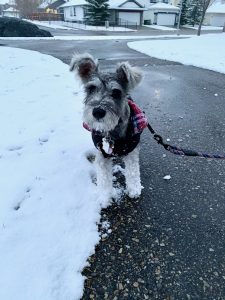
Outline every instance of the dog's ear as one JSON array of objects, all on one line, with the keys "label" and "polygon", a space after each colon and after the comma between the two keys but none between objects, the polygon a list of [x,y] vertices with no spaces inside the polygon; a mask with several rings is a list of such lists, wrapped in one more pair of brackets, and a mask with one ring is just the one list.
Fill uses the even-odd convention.
[{"label": "dog's ear", "polygon": [[98,61],[93,58],[90,54],[86,53],[82,54],[75,54],[72,58],[70,65],[70,71],[77,71],[82,81],[84,82],[88,81],[93,74],[98,71]]},{"label": "dog's ear", "polygon": [[140,82],[142,78],[142,74],[140,70],[138,68],[134,67],[132,67],[128,62],[124,62],[119,64],[116,71],[117,73],[118,78],[121,84],[122,85],[129,90],[130,89],[132,89],[137,86]]}]

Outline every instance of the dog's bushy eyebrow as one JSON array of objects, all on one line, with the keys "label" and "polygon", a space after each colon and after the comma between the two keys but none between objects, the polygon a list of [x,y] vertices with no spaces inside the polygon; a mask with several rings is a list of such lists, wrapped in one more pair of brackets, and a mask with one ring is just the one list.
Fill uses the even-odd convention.
[{"label": "dog's bushy eyebrow", "polygon": [[96,77],[95,78],[87,82],[84,86],[87,87],[94,85],[95,86],[100,86],[101,85],[101,81]]}]

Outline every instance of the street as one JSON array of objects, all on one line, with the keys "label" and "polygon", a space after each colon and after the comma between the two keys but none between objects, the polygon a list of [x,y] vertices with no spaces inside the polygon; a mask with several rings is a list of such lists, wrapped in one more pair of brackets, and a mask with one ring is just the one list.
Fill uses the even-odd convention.
[{"label": "street", "polygon": [[[225,162],[221,160],[209,160],[198,158],[178,157],[167,152],[154,141],[147,128],[142,136],[140,157],[143,192],[141,198],[137,200],[124,199],[119,205],[115,203],[102,211],[102,220],[109,222],[112,233],[102,240],[96,248],[96,252],[89,260],[90,265],[82,273],[87,277],[83,299],[111,299],[115,300],[156,299],[181,300],[185,299],[218,300],[225,300],[225,195]],[[56,57],[68,64],[74,52],[88,52],[99,59],[101,68],[113,72],[118,61],[127,61],[143,70],[144,78],[142,82],[132,94],[133,98],[145,112],[152,127],[172,144],[205,152],[216,153],[225,152],[225,75],[210,71],[150,57],[127,48],[127,40],[93,41],[50,41],[46,40],[18,41],[2,40],[1,45],[16,47],[33,50]],[[162,178],[167,175],[171,175],[170,181]]]}]

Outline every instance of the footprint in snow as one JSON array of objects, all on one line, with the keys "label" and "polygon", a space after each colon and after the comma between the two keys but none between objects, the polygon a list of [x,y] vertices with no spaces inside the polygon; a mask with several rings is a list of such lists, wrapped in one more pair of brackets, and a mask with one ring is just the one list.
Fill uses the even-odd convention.
[{"label": "footprint in snow", "polygon": [[21,145],[10,145],[12,146],[8,146],[7,149],[9,151],[17,151],[22,149],[24,147]]},{"label": "footprint in snow", "polygon": [[86,155],[86,159],[91,163],[93,163],[95,160],[96,155],[95,154],[93,151],[87,151],[85,155]]},{"label": "footprint in snow", "polygon": [[39,141],[41,145],[44,143],[48,142],[49,138],[48,136],[43,136],[39,138]]},{"label": "footprint in snow", "polygon": [[31,187],[29,186],[27,187],[26,187],[24,196],[23,197],[14,207],[14,210],[17,211],[21,208],[22,203],[26,200],[30,198]]}]

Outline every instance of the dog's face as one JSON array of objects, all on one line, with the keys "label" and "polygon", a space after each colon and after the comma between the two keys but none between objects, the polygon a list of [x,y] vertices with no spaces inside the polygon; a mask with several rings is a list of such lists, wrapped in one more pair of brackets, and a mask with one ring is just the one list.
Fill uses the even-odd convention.
[{"label": "dog's face", "polygon": [[98,63],[90,54],[84,54],[82,55],[74,55],[71,62],[70,71],[77,70],[78,74],[83,82],[86,96],[84,101],[85,105],[83,117],[85,122],[94,130],[101,131],[106,133],[113,130],[119,123],[124,124],[126,127],[129,118],[130,112],[127,100],[127,95],[131,89],[132,89],[140,82],[142,77],[140,72],[135,68],[130,66],[127,62],[119,64],[115,73],[103,73],[98,70]]}]

